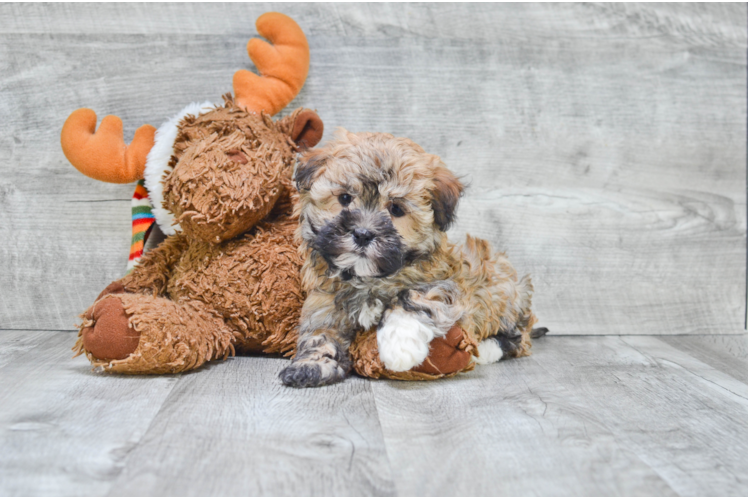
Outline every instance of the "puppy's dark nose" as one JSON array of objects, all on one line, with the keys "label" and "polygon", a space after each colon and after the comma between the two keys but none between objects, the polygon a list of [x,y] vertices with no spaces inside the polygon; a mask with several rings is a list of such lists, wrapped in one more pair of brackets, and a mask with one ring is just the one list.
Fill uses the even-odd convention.
[{"label": "puppy's dark nose", "polygon": [[372,232],[367,229],[362,228],[358,228],[353,231],[353,235],[355,243],[362,248],[367,246],[373,240],[375,236]]}]

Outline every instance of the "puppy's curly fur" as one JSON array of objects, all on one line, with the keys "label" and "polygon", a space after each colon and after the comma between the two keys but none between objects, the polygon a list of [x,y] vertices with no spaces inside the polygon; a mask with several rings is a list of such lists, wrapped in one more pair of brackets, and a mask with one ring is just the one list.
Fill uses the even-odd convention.
[{"label": "puppy's curly fur", "polygon": [[285,384],[293,386],[318,386],[341,381],[351,369],[348,347],[357,334],[376,325],[379,354],[388,370],[407,371],[425,360],[432,339],[444,335],[457,322],[479,345],[479,364],[530,354],[530,335],[536,319],[531,310],[532,283],[527,275],[521,280],[505,256],[493,252],[486,241],[468,236],[464,246],[449,242],[445,232],[454,221],[457,204],[464,190],[461,181],[434,155],[429,154],[411,140],[382,133],[351,133],[340,129],[333,141],[322,148],[310,150],[303,156],[294,175],[301,201],[297,207],[300,224],[297,232],[305,260],[302,270],[302,287],[308,293],[302,311],[297,353],[292,363],[280,375]]}]

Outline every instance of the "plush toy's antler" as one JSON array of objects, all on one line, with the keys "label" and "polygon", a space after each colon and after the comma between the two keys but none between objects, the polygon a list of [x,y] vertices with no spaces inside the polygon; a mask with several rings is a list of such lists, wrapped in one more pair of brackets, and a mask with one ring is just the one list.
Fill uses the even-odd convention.
[{"label": "plush toy's antler", "polygon": [[309,47],[306,37],[298,25],[288,16],[274,12],[268,12],[259,17],[256,22],[257,31],[262,36],[271,41],[273,45],[259,39],[250,40],[247,47],[249,55],[262,76],[257,75],[247,70],[239,70],[234,74],[233,83],[237,104],[249,111],[258,112],[263,111],[271,115],[276,114],[293,100],[304,84],[309,69]]},{"label": "plush toy's antler", "polygon": [[[263,111],[272,115],[284,108],[298,94],[307,76],[309,65],[309,47],[305,36],[297,24],[289,17],[279,13],[270,12],[259,17],[256,22],[258,33],[271,41],[273,45],[258,39],[251,39],[246,49],[262,76],[243,70],[236,72],[233,79],[236,103],[248,111],[257,112]],[[96,132],[97,117],[94,111],[84,108],[75,111],[67,119],[62,129],[61,140],[63,151],[70,162],[82,173],[97,180],[114,183],[128,183],[142,178],[148,153],[153,146],[156,129],[148,124],[137,129],[133,141],[127,146],[124,141],[121,120],[115,116],[105,116]]]},{"label": "plush toy's antler", "polygon": [[61,143],[63,151],[70,163],[86,176],[105,182],[116,183],[129,183],[143,178],[147,155],[154,143],[155,128],[150,125],[144,125],[137,129],[130,145],[126,145],[123,138],[122,122],[120,118],[110,115],[105,117],[96,132],[97,115],[92,109],[83,108],[75,111],[70,115],[63,126],[61,134]]}]

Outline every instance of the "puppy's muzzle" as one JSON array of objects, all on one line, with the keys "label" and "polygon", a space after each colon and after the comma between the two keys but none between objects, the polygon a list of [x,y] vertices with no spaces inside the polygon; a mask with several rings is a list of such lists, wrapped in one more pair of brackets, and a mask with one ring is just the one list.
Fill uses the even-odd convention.
[{"label": "puppy's muzzle", "polygon": [[364,248],[368,246],[375,238],[375,234],[371,231],[367,229],[363,228],[355,228],[352,233],[354,241],[359,248]]}]

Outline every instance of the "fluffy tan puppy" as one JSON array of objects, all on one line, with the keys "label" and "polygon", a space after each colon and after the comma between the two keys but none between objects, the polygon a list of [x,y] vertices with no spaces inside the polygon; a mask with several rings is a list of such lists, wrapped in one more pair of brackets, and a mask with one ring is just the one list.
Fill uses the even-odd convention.
[{"label": "fluffy tan puppy", "polygon": [[343,380],[351,369],[348,347],[357,334],[376,326],[379,355],[387,370],[406,371],[420,364],[427,357],[431,340],[445,335],[454,324],[459,324],[479,345],[478,364],[530,354],[532,327],[536,320],[531,310],[532,285],[528,276],[521,279],[503,254],[494,253],[487,242],[468,236],[464,246],[450,243],[445,232],[452,223],[464,186],[437,156],[429,154],[411,140],[382,133],[350,133],[341,129],[326,147],[310,150],[302,157],[294,176],[300,194],[298,235],[305,260],[302,270],[302,288],[308,293],[302,311],[297,352],[292,363],[280,373],[284,384],[300,387],[325,385]]}]

